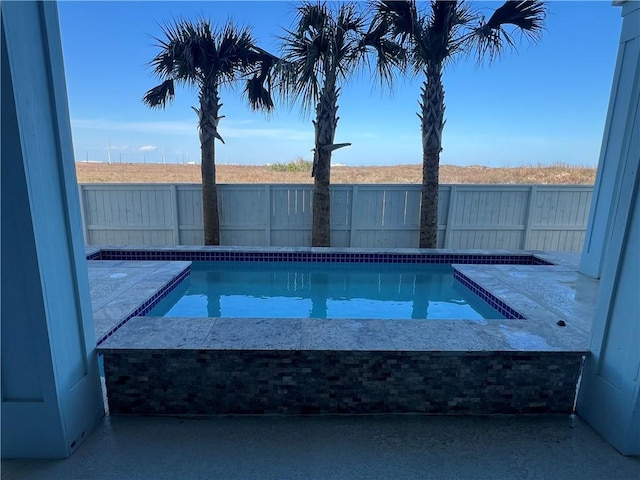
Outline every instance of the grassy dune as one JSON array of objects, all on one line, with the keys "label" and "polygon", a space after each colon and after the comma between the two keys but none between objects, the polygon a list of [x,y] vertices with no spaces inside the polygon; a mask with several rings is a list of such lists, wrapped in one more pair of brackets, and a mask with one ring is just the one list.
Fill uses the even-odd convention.
[{"label": "grassy dune", "polygon": [[[593,184],[595,180],[595,168],[562,165],[542,166],[527,166],[507,168],[498,168],[479,166],[462,166],[440,165],[440,183],[445,184]],[[200,165],[133,164],[77,163],[76,168],[79,183],[201,183]],[[227,183],[312,183],[309,162],[299,162],[295,165],[281,164],[265,166],[217,165],[217,182],[222,184]],[[353,184],[370,184],[421,183],[421,165],[398,165],[396,166],[363,166],[357,167],[337,166],[332,168],[332,183]]]}]

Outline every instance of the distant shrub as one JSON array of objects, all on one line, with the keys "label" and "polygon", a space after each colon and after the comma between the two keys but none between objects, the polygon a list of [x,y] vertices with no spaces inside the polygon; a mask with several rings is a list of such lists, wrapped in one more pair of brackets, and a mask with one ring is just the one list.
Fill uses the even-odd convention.
[{"label": "distant shrub", "polygon": [[273,171],[280,172],[311,172],[313,164],[312,160],[307,160],[300,157],[295,160],[287,163],[276,163],[269,166]]}]

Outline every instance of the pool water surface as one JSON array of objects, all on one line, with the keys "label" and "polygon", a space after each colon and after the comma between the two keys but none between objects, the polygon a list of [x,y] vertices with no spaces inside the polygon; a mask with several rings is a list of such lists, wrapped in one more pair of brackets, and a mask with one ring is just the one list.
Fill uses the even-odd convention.
[{"label": "pool water surface", "polygon": [[146,315],[151,316],[186,317],[287,318],[365,318],[388,319],[462,319],[505,318],[501,314],[453,278],[453,267],[445,264],[347,263],[214,261],[210,262],[193,262],[190,276]]}]

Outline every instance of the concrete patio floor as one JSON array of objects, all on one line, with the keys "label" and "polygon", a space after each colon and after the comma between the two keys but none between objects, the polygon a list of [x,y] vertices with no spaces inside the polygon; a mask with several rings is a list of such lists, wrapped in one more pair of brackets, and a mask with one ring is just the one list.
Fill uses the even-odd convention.
[{"label": "concrete patio floor", "polygon": [[623,457],[577,417],[561,416],[514,416],[458,417],[405,415],[379,416],[230,416],[199,418],[108,416],[71,457],[65,460],[2,460],[2,480],[39,479],[71,480],[112,479],[306,479],[384,479],[491,480],[512,479],[543,480],[637,480],[640,476],[640,459]]}]

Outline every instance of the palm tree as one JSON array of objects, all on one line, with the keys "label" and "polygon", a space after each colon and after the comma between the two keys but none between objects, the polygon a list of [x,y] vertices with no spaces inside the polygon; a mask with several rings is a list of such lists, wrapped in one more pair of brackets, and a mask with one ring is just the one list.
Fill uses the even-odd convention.
[{"label": "palm tree", "polygon": [[508,47],[515,48],[514,36],[505,27],[519,31],[527,38],[534,41],[540,38],[547,7],[540,1],[508,1],[494,11],[488,21],[472,9],[463,1],[431,1],[429,9],[425,12],[419,10],[415,1],[375,1],[374,27],[387,31],[391,39],[397,40],[407,49],[408,63],[414,74],[423,74],[425,78],[423,83],[419,102],[423,153],[423,177],[422,181],[419,248],[437,248],[438,173],[444,123],[445,98],[442,76],[444,67],[461,55],[474,51],[480,61],[487,57],[491,63]]},{"label": "palm tree", "polygon": [[279,66],[280,90],[288,100],[301,101],[303,112],[308,114],[315,105],[315,118],[313,122],[315,133],[314,155],[312,173],[314,181],[312,246],[330,246],[330,173],[332,152],[351,143],[334,143],[335,135],[339,118],[337,114],[340,87],[347,82],[353,73],[375,59],[376,70],[381,82],[390,81],[393,76],[391,69],[401,61],[402,48],[384,36],[385,31],[365,28],[370,23],[353,3],[342,3],[336,8],[330,8],[323,2],[306,1],[297,7],[296,23],[294,30],[284,30],[282,60]]},{"label": "palm tree", "polygon": [[163,39],[156,39],[160,51],[149,64],[162,83],[148,91],[142,101],[150,107],[165,107],[174,97],[174,85],[178,83],[197,88],[199,96],[199,108],[192,107],[198,116],[201,151],[202,193],[203,204],[204,240],[206,245],[219,245],[219,220],[215,163],[215,140],[225,143],[218,131],[218,124],[223,117],[219,113],[221,106],[219,92],[220,87],[242,81],[246,82],[244,92],[252,109],[271,110],[274,105],[269,91],[270,81],[270,71],[278,58],[257,47],[249,28],[238,28],[230,22],[222,29],[213,29],[207,19],[199,19],[194,22],[180,20],[162,26]]}]

